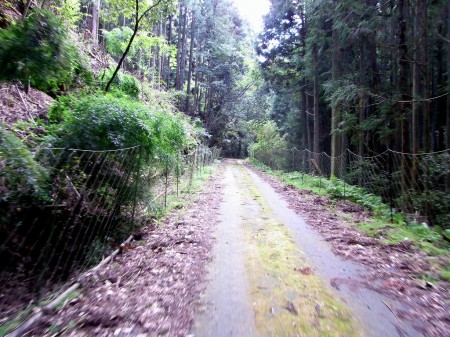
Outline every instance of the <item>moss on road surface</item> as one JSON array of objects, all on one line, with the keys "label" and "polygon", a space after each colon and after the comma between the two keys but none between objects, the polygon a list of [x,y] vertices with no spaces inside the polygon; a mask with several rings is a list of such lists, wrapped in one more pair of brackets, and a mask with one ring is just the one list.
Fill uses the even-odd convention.
[{"label": "moss on road surface", "polygon": [[308,264],[303,253],[298,249],[289,230],[272,212],[257,187],[253,184],[245,168],[240,168],[241,172],[239,184],[245,201],[243,208],[246,214],[255,214],[243,222],[247,252],[246,265],[250,281],[251,296],[253,301],[256,325],[257,329],[262,336],[358,336],[362,335],[358,326],[343,303],[334,297],[331,291],[318,275],[314,275],[314,267]]},{"label": "moss on road surface", "polygon": [[307,258],[295,242],[289,228],[273,212],[264,196],[254,182],[248,170],[238,162],[231,162],[224,177],[226,187],[224,191],[225,199],[221,209],[222,222],[216,232],[217,245],[213,254],[214,260],[210,268],[210,282],[205,294],[203,310],[196,322],[193,331],[194,336],[281,336],[285,337],[308,336],[361,336],[365,335],[359,325],[346,306],[333,292],[330,287],[320,276],[315,274],[314,266],[308,264]]}]

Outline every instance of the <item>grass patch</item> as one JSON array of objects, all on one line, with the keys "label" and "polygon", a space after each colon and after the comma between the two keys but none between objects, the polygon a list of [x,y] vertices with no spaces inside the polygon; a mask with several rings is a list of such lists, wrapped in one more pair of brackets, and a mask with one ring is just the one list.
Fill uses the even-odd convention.
[{"label": "grass patch", "polygon": [[178,185],[178,192],[175,184],[172,186],[173,192],[167,195],[166,204],[164,208],[164,195],[162,198],[161,205],[155,208],[152,208],[152,216],[157,219],[161,219],[167,213],[176,209],[180,209],[186,207],[192,200],[194,196],[200,192],[208,179],[216,172],[219,161],[218,161],[213,165],[204,167],[195,172],[191,178],[188,174],[180,178]]},{"label": "grass patch", "polygon": [[68,332],[74,329],[78,325],[74,322],[76,321],[71,320],[64,326],[59,325],[57,324],[53,324],[48,328],[49,332],[55,335],[60,335],[64,333]]},{"label": "grass patch", "polygon": [[450,282],[450,266],[447,266],[446,268],[440,271],[440,278],[445,281]]},{"label": "grass patch", "polygon": [[16,329],[28,319],[32,313],[32,311],[33,307],[29,307],[18,313],[15,317],[7,321],[0,326],[0,337],[6,336],[9,333]]},{"label": "grass patch", "polygon": [[74,299],[81,295],[80,291],[76,290],[72,291],[65,296],[62,301],[59,302],[55,308],[56,311],[59,311],[65,304],[73,299]]}]

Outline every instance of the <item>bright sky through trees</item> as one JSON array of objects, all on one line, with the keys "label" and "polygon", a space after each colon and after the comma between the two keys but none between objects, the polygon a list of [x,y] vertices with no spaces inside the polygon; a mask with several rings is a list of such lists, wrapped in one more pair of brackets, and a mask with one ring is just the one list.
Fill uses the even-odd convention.
[{"label": "bright sky through trees", "polygon": [[263,15],[267,14],[269,10],[270,6],[270,0],[233,0],[236,6],[239,10],[243,18],[247,19],[250,23],[253,28],[256,32],[260,32],[263,27],[263,18],[262,20]]}]

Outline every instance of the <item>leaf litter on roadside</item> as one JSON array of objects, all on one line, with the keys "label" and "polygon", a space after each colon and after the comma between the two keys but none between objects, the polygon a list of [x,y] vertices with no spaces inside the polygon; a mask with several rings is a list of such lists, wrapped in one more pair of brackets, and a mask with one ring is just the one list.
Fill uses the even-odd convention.
[{"label": "leaf litter on roadside", "polygon": [[212,240],[212,227],[217,223],[217,212],[209,211],[217,208],[222,196],[221,192],[220,167],[215,176],[205,185],[203,190],[189,206],[172,212],[162,219],[162,225],[158,226],[149,225],[140,232],[141,240],[137,242],[114,261],[96,273],[87,274],[82,281],[83,287],[81,296],[74,302],[67,305],[53,317],[48,318],[35,334],[41,336],[53,336],[55,331],[63,332],[67,336],[138,336],[142,337],[159,336],[179,337],[188,335],[200,294],[204,288],[205,266],[210,259]]}]

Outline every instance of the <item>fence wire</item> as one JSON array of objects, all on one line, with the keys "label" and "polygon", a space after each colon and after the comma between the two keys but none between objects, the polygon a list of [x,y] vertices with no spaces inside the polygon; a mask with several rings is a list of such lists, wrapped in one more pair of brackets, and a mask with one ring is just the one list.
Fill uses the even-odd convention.
[{"label": "fence wire", "polygon": [[311,175],[328,178],[335,177],[344,183],[361,187],[370,193],[378,196],[394,210],[398,210],[411,215],[415,221],[423,222],[444,228],[450,228],[450,150],[432,153],[420,154],[409,154],[388,150],[380,154],[364,157],[347,150],[339,157],[331,157],[325,153],[314,153],[307,149],[301,150],[294,148],[274,151],[265,151],[254,152],[250,154],[253,158],[272,169],[290,172],[300,172]]},{"label": "fence wire", "polygon": [[132,148],[109,151],[88,151],[73,149],[44,149],[37,154],[40,164],[48,170],[48,188],[38,197],[25,196],[26,200],[19,200],[17,191],[10,191],[5,185],[0,188],[0,326],[9,321],[21,310],[60,289],[63,284],[85,270],[97,264],[140,226],[159,211],[165,208],[169,194],[177,194],[189,187],[197,173],[220,157],[220,149],[199,146],[192,153],[179,155],[164,165],[158,162],[153,165],[144,164],[140,145]]}]

